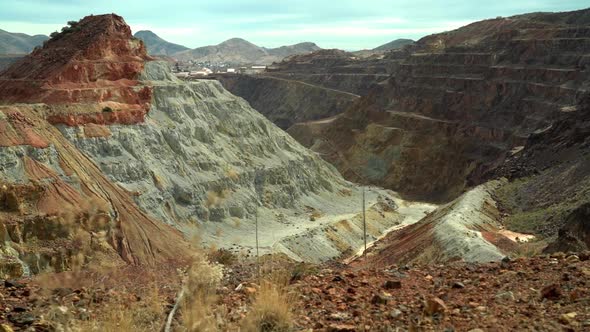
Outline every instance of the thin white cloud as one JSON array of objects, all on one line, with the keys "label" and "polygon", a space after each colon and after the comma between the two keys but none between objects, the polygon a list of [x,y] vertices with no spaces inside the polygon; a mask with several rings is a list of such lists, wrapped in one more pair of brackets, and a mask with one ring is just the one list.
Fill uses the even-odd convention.
[{"label": "thin white cloud", "polygon": [[304,16],[297,14],[261,14],[256,16],[249,16],[231,17],[223,18],[216,20],[218,23],[231,24],[235,25],[238,24],[263,23],[286,21],[293,21],[301,18]]},{"label": "thin white cloud", "polygon": [[438,26],[422,27],[405,27],[393,28],[386,26],[365,26],[349,24],[335,25],[317,25],[297,26],[292,28],[280,29],[276,29],[256,32],[255,35],[260,36],[278,37],[295,35],[299,36],[310,37],[321,35],[327,35],[337,37],[342,37],[347,36],[351,37],[376,36],[415,35],[419,34],[423,35],[446,31],[455,29],[472,22],[468,21],[458,21],[456,22],[445,22]]},{"label": "thin white cloud", "polygon": [[395,25],[407,23],[409,22],[407,19],[395,17],[381,17],[377,18],[358,20],[354,20],[349,22],[350,24],[357,25]]}]

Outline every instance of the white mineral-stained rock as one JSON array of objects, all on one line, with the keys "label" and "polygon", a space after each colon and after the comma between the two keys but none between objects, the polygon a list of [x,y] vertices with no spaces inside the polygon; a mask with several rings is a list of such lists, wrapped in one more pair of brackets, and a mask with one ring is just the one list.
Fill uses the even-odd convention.
[{"label": "white mineral-stained rock", "polygon": [[502,227],[496,216],[497,212],[497,205],[492,197],[492,193],[502,183],[498,181],[491,181],[470,190],[448,205],[447,212],[437,221],[434,230],[435,241],[439,244],[440,253],[443,257],[450,258],[458,257],[468,262],[481,262],[500,261],[505,255],[499,249],[482,236],[481,230],[496,231]]},{"label": "white mineral-stained rock", "polygon": [[[137,204],[151,216],[182,229],[189,237],[196,234],[202,241],[224,247],[254,247],[254,219],[258,210],[260,225],[260,238],[263,251],[268,251],[281,239],[316,228],[320,231],[328,223],[341,221],[339,216],[358,214],[361,210],[361,188],[344,180],[335,168],[301,145],[253,109],[244,100],[229,93],[217,81],[203,80],[188,82],[181,81],[171,75],[165,64],[158,62],[149,62],[142,77],[145,85],[153,86],[152,104],[145,123],[134,125],[108,125],[111,136],[88,138],[81,134],[83,128],[61,126],[60,131],[95,162],[109,178],[135,194]],[[367,197],[367,205],[373,205],[378,198],[391,197],[393,193],[374,188]],[[394,225],[400,216],[393,216],[380,225],[376,234]],[[326,259],[340,255],[342,246],[329,255],[322,254]],[[310,221],[312,213],[323,216],[319,221]],[[283,245],[274,247],[283,252],[291,250]]]}]

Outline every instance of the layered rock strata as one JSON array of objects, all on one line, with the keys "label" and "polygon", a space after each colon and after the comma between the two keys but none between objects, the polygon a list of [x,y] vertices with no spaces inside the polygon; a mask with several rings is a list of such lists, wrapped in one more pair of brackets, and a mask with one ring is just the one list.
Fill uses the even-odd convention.
[{"label": "layered rock strata", "polygon": [[409,48],[408,53],[396,66],[388,81],[376,86],[343,114],[331,119],[296,125],[288,131],[297,139],[318,152],[337,167],[348,179],[382,185],[400,192],[407,198],[442,202],[454,199],[466,189],[485,180],[490,172],[502,163],[513,150],[524,145],[530,135],[549,126],[564,113],[578,112],[578,104],[589,89],[588,53],[590,44],[588,23],[584,19],[588,9],[579,12],[522,16],[481,21],[451,32],[425,37]]}]

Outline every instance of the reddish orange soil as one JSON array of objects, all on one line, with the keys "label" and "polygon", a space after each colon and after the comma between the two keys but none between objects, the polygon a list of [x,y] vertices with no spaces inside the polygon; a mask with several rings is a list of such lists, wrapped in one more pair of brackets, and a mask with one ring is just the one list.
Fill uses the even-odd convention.
[{"label": "reddish orange soil", "polygon": [[[304,276],[294,273],[288,290],[294,297],[293,304],[295,331],[469,331],[476,328],[485,331],[587,331],[590,327],[590,251],[576,255],[556,254],[489,264],[468,264],[460,262],[433,266],[390,266],[378,269],[368,268],[360,261],[350,266],[332,263],[306,271]],[[174,269],[177,265],[165,264],[159,273],[134,266],[106,273],[83,272],[78,274],[70,272],[53,276],[52,280],[68,282],[52,284],[38,280],[9,281],[0,287],[0,323],[10,324],[17,330],[24,330],[31,327],[51,329],[51,322],[40,320],[41,316],[57,304],[66,308],[78,319],[92,318],[103,303],[114,303],[106,299],[126,302],[130,305],[144,301],[149,285],[158,285],[165,311],[169,311],[179,288],[179,280],[174,279]],[[224,283],[218,291],[218,305],[225,308],[222,316],[227,330],[236,330],[248,310],[257,291],[256,265],[252,262],[231,265],[225,272]]]}]

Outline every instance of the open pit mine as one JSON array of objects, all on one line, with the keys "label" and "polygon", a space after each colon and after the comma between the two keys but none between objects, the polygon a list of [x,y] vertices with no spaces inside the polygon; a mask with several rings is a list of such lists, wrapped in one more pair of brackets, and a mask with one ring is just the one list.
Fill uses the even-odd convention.
[{"label": "open pit mine", "polygon": [[[63,252],[62,242],[68,242],[72,230],[62,225],[66,213],[89,234],[104,233],[105,251],[130,264],[154,264],[162,260],[186,258],[189,241],[196,235],[205,243],[239,251],[245,248],[251,251],[256,244],[255,217],[259,220],[259,250],[265,252],[283,252],[294,259],[319,262],[356,252],[363,242],[361,220],[361,188],[343,179],[335,168],[302,146],[239,98],[232,95],[215,80],[184,82],[173,76],[165,63],[149,58],[141,42],[131,37],[130,30],[121,17],[106,15],[86,17],[78,23],[76,31],[55,37],[44,46],[3,72],[0,80],[1,114],[2,215],[7,221],[3,226],[5,255],[13,258],[4,265],[12,265],[13,277],[51,267],[58,270],[67,266]],[[394,226],[413,223],[432,210],[434,205],[404,201],[393,192],[374,187],[366,188],[367,215],[371,225],[369,236],[374,240]],[[37,243],[29,249],[29,239],[43,240],[41,254]]]},{"label": "open pit mine", "polygon": [[147,54],[145,42],[136,38],[122,17],[114,14],[88,16],[73,22],[0,72],[0,280],[0,331],[408,331],[586,330],[590,328],[590,148],[590,9],[560,13],[537,13],[480,21],[453,31],[430,35],[402,47],[365,57],[338,50],[322,50],[290,56],[259,74],[214,75],[214,79],[181,79],[174,75],[169,62]]}]

